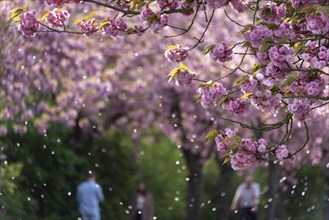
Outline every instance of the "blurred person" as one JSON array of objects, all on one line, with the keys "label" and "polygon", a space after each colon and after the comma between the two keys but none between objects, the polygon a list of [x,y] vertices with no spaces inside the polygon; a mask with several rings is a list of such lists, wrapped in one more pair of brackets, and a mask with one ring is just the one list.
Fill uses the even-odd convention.
[{"label": "blurred person", "polygon": [[231,210],[236,210],[238,206],[238,208],[240,215],[240,220],[257,220],[257,211],[259,202],[260,192],[260,188],[258,183],[253,183],[253,178],[250,174],[245,177],[245,182],[239,185],[235,194],[233,201],[232,200]]},{"label": "blurred person", "polygon": [[81,183],[77,188],[77,195],[76,199],[79,204],[79,210],[82,217],[82,220],[100,220],[100,214],[99,203],[103,201],[104,199],[102,189],[100,185],[96,183],[96,175],[93,171],[89,171],[87,175],[87,180]]},{"label": "blurred person", "polygon": [[144,182],[139,182],[138,186],[137,191],[134,195],[133,200],[131,205],[130,216],[130,220],[152,220],[154,216],[154,209],[153,198],[151,194],[147,191],[146,186]]}]

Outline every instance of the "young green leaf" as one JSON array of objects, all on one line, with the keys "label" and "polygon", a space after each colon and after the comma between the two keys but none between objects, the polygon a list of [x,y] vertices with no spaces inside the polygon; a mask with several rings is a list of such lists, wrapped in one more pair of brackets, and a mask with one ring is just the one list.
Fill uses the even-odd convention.
[{"label": "young green leaf", "polygon": [[255,93],[251,92],[249,93],[247,93],[241,96],[242,99],[246,99],[253,95]]},{"label": "young green leaf", "polygon": [[212,129],[214,130],[209,131],[207,135],[206,134],[206,138],[208,141],[212,141],[219,133],[220,132],[216,129]]}]

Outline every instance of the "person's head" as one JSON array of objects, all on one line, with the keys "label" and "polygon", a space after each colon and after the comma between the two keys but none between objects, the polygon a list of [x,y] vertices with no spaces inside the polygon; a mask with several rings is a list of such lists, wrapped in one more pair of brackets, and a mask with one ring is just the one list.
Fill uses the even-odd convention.
[{"label": "person's head", "polygon": [[251,187],[253,182],[253,176],[251,175],[246,175],[245,180],[245,184],[246,182],[247,187]]},{"label": "person's head", "polygon": [[87,180],[95,180],[96,178],[96,173],[93,171],[89,170],[87,174]]},{"label": "person's head", "polygon": [[144,182],[140,181],[138,184],[137,192],[138,191],[140,193],[145,194],[146,192],[146,186]]}]

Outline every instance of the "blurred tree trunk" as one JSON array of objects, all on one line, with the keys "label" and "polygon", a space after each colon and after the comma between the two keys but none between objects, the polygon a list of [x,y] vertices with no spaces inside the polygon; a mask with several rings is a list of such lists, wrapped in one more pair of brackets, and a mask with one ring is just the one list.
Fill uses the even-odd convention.
[{"label": "blurred tree trunk", "polygon": [[233,175],[233,170],[230,165],[230,163],[223,164],[223,159],[216,157],[216,161],[218,166],[220,170],[220,175],[218,181],[218,190],[216,194],[217,199],[218,201],[218,205],[217,209],[216,214],[217,219],[220,220],[228,219],[230,210],[230,206],[231,202],[228,197],[229,192],[232,179]]},{"label": "blurred tree trunk", "polygon": [[324,220],[328,220],[329,218],[329,173],[327,170],[326,173],[326,187],[325,185],[326,189],[325,190],[326,192],[324,204],[323,217]]},{"label": "blurred tree trunk", "polygon": [[[187,181],[186,202],[186,220],[201,220],[201,211],[200,209],[203,185],[202,164],[200,162],[200,155],[191,153],[190,149],[182,147],[182,151],[187,165],[189,176],[188,175],[189,180]],[[187,133],[183,125],[183,120],[181,108],[180,103],[180,97],[175,90],[169,90],[172,94],[173,102],[171,108],[170,120],[173,120],[172,123],[177,125],[177,129],[179,129],[181,134],[181,142],[183,146],[190,143],[190,142],[187,136]],[[171,117],[172,114],[175,114],[177,116],[175,118]]]},{"label": "blurred tree trunk", "polygon": [[185,157],[189,173],[187,184],[186,204],[187,208],[187,212],[186,219],[189,220],[197,220],[201,219],[201,209],[200,211],[201,199],[202,195],[203,183],[202,166],[199,161],[198,155],[195,155],[190,152],[192,151],[184,150],[183,149],[184,157]]},{"label": "blurred tree trunk", "polygon": [[280,165],[278,163],[274,164],[273,162],[270,162],[269,165],[268,185],[268,191],[267,196],[268,206],[269,204],[266,214],[266,219],[269,220],[274,220],[276,216],[275,217],[277,204],[278,198],[278,186],[280,177],[281,169]]}]

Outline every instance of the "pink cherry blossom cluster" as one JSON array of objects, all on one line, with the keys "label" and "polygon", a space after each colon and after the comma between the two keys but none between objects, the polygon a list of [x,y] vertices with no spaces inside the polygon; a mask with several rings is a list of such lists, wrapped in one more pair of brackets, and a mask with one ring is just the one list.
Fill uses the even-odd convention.
[{"label": "pink cherry blossom cluster", "polygon": [[166,14],[160,15],[159,11],[158,13],[155,14],[158,16],[158,19],[154,21],[150,22],[150,27],[153,33],[158,33],[167,25],[169,18],[170,17]]},{"label": "pink cherry blossom cluster", "polygon": [[288,104],[288,111],[292,113],[297,120],[301,121],[305,121],[305,120],[309,114],[311,110],[310,104],[308,100],[302,99],[295,99],[293,103]]},{"label": "pink cherry blossom cluster", "polygon": [[289,39],[294,39],[296,34],[295,33],[291,24],[287,22],[284,22],[280,24],[278,29],[273,30],[273,34],[274,40],[278,41],[279,40],[284,37],[289,37]]},{"label": "pink cherry blossom cluster", "polygon": [[220,83],[218,82],[216,82],[209,85],[207,84],[202,87],[198,89],[198,93],[201,94],[201,106],[207,109],[209,109],[215,107],[216,104],[219,99],[225,95],[226,95],[226,90],[224,86]]},{"label": "pink cherry blossom cluster", "polygon": [[2,136],[2,137],[7,135],[8,131],[7,127],[5,126],[0,126],[0,136]]},{"label": "pink cherry blossom cluster", "polygon": [[232,112],[236,114],[241,114],[246,112],[248,100],[247,99],[239,98],[230,98],[229,101],[225,101],[222,105],[222,108],[225,110]]},{"label": "pink cherry blossom cluster", "polygon": [[13,128],[14,132],[18,134],[23,135],[27,133],[27,126],[19,125],[14,125]]},{"label": "pink cherry blossom cluster", "polygon": [[231,156],[231,165],[234,170],[240,170],[244,169],[248,167],[253,167],[263,165],[265,165],[267,156],[266,151],[267,143],[265,139],[260,139],[257,141],[253,141],[249,139],[242,139],[241,145],[237,152]]},{"label": "pink cherry blossom cluster", "polygon": [[175,0],[169,0],[171,1],[165,0],[157,0],[157,3],[160,9],[161,10],[165,9],[167,7],[172,10],[173,10],[179,7],[180,3],[179,1]]},{"label": "pink cherry blossom cluster", "polygon": [[289,48],[285,46],[274,46],[269,49],[268,54],[270,59],[277,67],[286,66],[287,61],[289,63],[292,59],[292,55],[293,51],[292,48]]},{"label": "pink cherry blossom cluster", "polygon": [[286,11],[285,4],[282,4],[278,5],[274,2],[272,2],[263,6],[263,7],[259,12],[258,14],[260,18],[267,22],[271,22],[273,23],[280,22],[284,16]]},{"label": "pink cherry blossom cluster", "polygon": [[222,43],[219,45],[215,45],[211,51],[210,54],[210,56],[213,60],[221,62],[224,62],[232,60],[232,56],[233,50],[227,46],[228,45],[224,42],[220,42]]},{"label": "pink cherry blossom cluster", "polygon": [[47,20],[52,28],[62,28],[64,26],[64,22],[68,20],[70,16],[70,15],[67,10],[60,10],[56,8],[53,11],[49,12],[48,17],[47,15]]},{"label": "pink cherry blossom cluster", "polygon": [[224,6],[228,5],[230,3],[233,9],[234,9],[239,12],[241,12],[247,9],[248,8],[247,6],[250,2],[250,0],[207,0],[206,2],[208,7],[212,9],[217,9]]},{"label": "pink cherry blossom cluster", "polygon": [[329,19],[327,13],[324,11],[319,15],[313,13],[307,16],[307,30],[311,31],[314,34],[327,34],[328,36],[329,24]]},{"label": "pink cherry blossom cluster", "polygon": [[229,2],[229,0],[208,0],[206,2],[208,7],[209,5],[209,8],[214,9],[216,9],[224,6],[228,4]]},{"label": "pink cherry blossom cluster", "polygon": [[259,48],[263,43],[266,38],[272,38],[273,36],[273,31],[266,27],[267,26],[259,25],[261,26],[257,26],[252,30],[251,31],[244,34],[244,38],[251,43],[251,45],[255,48]]},{"label": "pink cherry blossom cluster", "polygon": [[83,19],[80,24],[81,31],[83,32],[86,37],[88,37],[92,35],[96,30],[96,26],[93,24],[95,24],[95,20],[94,18],[90,20],[87,20]]},{"label": "pink cherry blossom cluster", "polygon": [[301,54],[301,58],[306,61],[308,61],[313,68],[321,69],[325,67],[328,64],[329,60],[329,50],[327,47],[318,45],[318,42],[312,41],[310,41],[305,44],[309,48]]},{"label": "pink cherry blossom cluster", "polygon": [[296,9],[303,6],[306,6],[314,4],[318,2],[318,0],[290,0],[291,3],[294,8]]},{"label": "pink cherry blossom cluster", "polygon": [[112,19],[108,22],[110,22],[110,24],[103,27],[103,30],[102,35],[105,36],[109,36],[113,38],[124,36],[124,35],[128,28],[127,24],[124,21],[121,17],[116,19]]},{"label": "pink cherry blossom cluster", "polygon": [[47,4],[50,6],[54,5],[58,6],[62,6],[62,5],[70,3],[74,3],[76,4],[80,3],[81,0],[46,0]]},{"label": "pink cherry blossom cluster", "polygon": [[282,160],[286,158],[287,156],[288,158],[289,153],[287,149],[286,145],[280,145],[276,148],[275,152],[275,156],[280,160]]},{"label": "pink cherry blossom cluster", "polygon": [[21,21],[18,27],[18,30],[21,31],[22,34],[27,37],[35,37],[36,34],[40,27],[40,25],[36,17],[36,12],[34,11],[28,11],[20,15],[20,17]]},{"label": "pink cherry blossom cluster", "polygon": [[259,91],[260,87],[260,83],[257,80],[253,79],[249,79],[249,80],[241,85],[241,91],[244,93],[254,93],[258,91]]},{"label": "pink cherry blossom cluster", "polygon": [[235,135],[236,137],[236,132],[226,127],[225,132],[222,132],[215,137],[215,142],[217,147],[217,151],[224,153],[229,153],[231,150],[230,145],[234,142],[230,141],[224,141],[225,139],[234,137]]},{"label": "pink cherry blossom cluster", "polygon": [[196,77],[196,74],[195,73],[190,71],[191,70],[180,70],[177,77],[175,77],[175,82],[177,86],[186,85],[187,85],[191,84],[192,80]]},{"label": "pink cherry blossom cluster", "polygon": [[177,44],[175,47],[167,49],[165,52],[165,56],[169,62],[179,62],[183,61],[187,58],[189,49],[190,48],[181,46],[183,45]]},{"label": "pink cherry blossom cluster", "polygon": [[320,96],[323,94],[325,87],[324,79],[321,76],[317,75],[309,75],[307,71],[305,71],[299,73],[299,77],[290,84],[288,88],[295,95],[299,95],[316,96]]},{"label": "pink cherry blossom cluster", "polygon": [[230,0],[230,3],[232,7],[233,8],[238,12],[242,12],[246,10],[247,8],[248,10],[248,4],[252,1],[248,0]]},{"label": "pink cherry blossom cluster", "polygon": [[169,18],[167,14],[160,14],[160,12],[153,12],[152,9],[147,6],[143,6],[140,11],[140,18],[146,25],[150,27],[153,33],[158,33],[167,25],[168,21]]},{"label": "pink cherry blossom cluster", "polygon": [[274,93],[270,90],[263,87],[264,86],[260,83],[262,79],[263,80],[264,76],[262,74],[258,73],[256,75],[257,80],[252,78],[245,82],[240,86],[241,90],[244,94],[251,93],[252,93],[251,98],[251,104],[255,106],[258,109],[262,111],[269,112],[274,112],[280,108],[281,107],[281,103],[282,95],[279,93]]},{"label": "pink cherry blossom cluster", "polygon": [[253,94],[251,99],[251,103],[258,109],[265,112],[273,112],[280,108],[281,104],[282,95],[278,93],[276,94],[272,94],[272,92],[270,90],[266,89],[263,90],[265,91],[258,91]]},{"label": "pink cherry blossom cluster", "polygon": [[[291,72],[289,64],[290,63],[284,62],[280,62],[282,63],[276,62],[269,62],[265,68],[265,70],[263,69],[259,72],[262,72],[267,78],[271,77],[273,79],[277,80],[276,82],[281,81],[279,80],[285,79],[283,78]],[[273,59],[277,58],[276,57],[274,54]],[[286,58],[290,59],[290,56]]]},{"label": "pink cherry blossom cluster", "polygon": [[[272,46],[268,51],[261,53],[262,52],[257,52],[256,54],[256,58],[260,65],[261,64],[265,66],[265,67],[260,70],[258,74],[260,73],[267,77],[267,81],[268,83],[273,84],[273,81],[278,82],[283,79],[287,75],[292,72],[291,71],[291,67],[290,63],[293,58],[293,54],[292,56],[293,51],[292,49],[285,46]],[[257,79],[259,78],[258,76]]]}]

